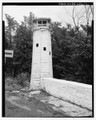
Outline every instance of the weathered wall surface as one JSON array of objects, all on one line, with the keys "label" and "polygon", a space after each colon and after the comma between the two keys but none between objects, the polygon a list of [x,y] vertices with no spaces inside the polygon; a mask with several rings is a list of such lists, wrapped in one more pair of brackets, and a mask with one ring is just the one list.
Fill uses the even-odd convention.
[{"label": "weathered wall surface", "polygon": [[53,77],[52,62],[52,58],[51,43],[51,34],[49,30],[45,29],[39,29],[33,32],[33,52],[32,63],[32,67],[30,68],[32,68],[31,72],[32,70],[31,77],[30,88],[35,89],[40,89],[41,87],[41,78]]},{"label": "weathered wall surface", "polygon": [[43,89],[50,94],[61,99],[68,101],[74,104],[76,104],[82,107],[86,108],[90,110],[92,110],[92,87],[91,85],[81,84],[83,83],[72,82],[64,80],[55,79],[51,78],[43,78],[42,81]]}]

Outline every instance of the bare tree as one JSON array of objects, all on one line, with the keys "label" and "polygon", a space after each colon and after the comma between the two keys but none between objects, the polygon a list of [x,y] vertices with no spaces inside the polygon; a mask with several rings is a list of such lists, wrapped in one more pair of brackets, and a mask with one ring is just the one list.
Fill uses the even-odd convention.
[{"label": "bare tree", "polygon": [[[93,19],[93,5],[85,5],[83,6],[82,6],[80,10],[79,10],[77,6],[73,6],[72,13],[71,13],[66,9],[64,10],[66,10],[68,15],[72,18],[73,22],[73,23],[75,27],[80,26],[81,22],[82,23],[86,25],[89,25]],[[76,9],[76,7],[77,7],[77,8]]]}]

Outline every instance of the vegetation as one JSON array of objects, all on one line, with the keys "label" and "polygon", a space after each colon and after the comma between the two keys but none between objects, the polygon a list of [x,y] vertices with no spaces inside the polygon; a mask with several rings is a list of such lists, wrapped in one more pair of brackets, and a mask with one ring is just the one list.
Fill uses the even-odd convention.
[{"label": "vegetation", "polygon": [[[80,26],[77,26],[76,24],[72,27],[68,22],[67,27],[61,26],[61,23],[57,22],[52,22],[52,49],[53,69],[53,74],[55,78],[64,79],[72,81],[80,82],[88,84],[92,84],[93,81],[92,76],[93,65],[92,48],[93,41],[92,36],[93,33],[92,32],[93,27],[92,24],[80,24]],[[13,60],[7,59],[6,68],[6,73],[11,73],[13,68],[15,67],[15,72],[14,70],[15,76],[21,73],[22,73],[21,77],[26,71],[29,75],[31,72],[32,52],[32,44],[33,40],[32,39],[32,35],[33,21],[35,17],[33,13],[29,13],[31,14],[27,17],[27,16],[24,17],[24,21],[20,24],[9,15],[6,15],[6,17],[8,24],[5,28],[5,49],[13,49],[14,51],[14,56]],[[19,76],[18,78],[21,85],[22,84],[23,84],[21,80],[20,82]],[[25,82],[27,79],[25,80],[24,78]]]}]

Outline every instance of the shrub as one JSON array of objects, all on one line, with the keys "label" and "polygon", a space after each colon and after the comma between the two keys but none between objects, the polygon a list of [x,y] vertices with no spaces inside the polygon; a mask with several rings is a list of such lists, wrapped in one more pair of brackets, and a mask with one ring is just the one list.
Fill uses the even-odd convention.
[{"label": "shrub", "polygon": [[17,75],[16,79],[18,84],[19,84],[24,87],[29,85],[30,77],[28,73],[21,73]]}]

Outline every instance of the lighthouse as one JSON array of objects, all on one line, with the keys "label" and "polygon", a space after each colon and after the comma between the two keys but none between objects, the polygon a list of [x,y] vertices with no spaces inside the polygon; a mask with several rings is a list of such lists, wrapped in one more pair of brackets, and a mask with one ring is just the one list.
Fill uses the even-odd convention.
[{"label": "lighthouse", "polygon": [[33,22],[34,26],[33,31],[33,46],[32,61],[31,74],[30,89],[37,90],[41,89],[42,87],[42,78],[51,78],[53,77],[52,62],[52,55],[51,40],[50,22],[50,19],[48,18],[38,18],[40,19],[35,19]]}]

